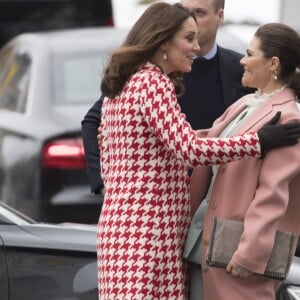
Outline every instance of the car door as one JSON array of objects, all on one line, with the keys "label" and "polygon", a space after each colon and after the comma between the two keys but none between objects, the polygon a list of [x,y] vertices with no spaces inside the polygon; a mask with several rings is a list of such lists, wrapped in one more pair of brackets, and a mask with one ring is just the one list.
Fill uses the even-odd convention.
[{"label": "car door", "polygon": [[[8,300],[8,287],[7,268],[5,254],[5,250],[4,246],[3,241],[0,234],[0,299],[3,300]],[[1,229],[1,224],[0,227]]]},{"label": "car door", "polygon": [[[28,46],[17,40],[15,40],[0,50],[0,197],[1,201],[11,204],[28,215],[28,212],[35,212],[37,206],[32,195],[39,189],[33,183],[33,179],[37,178],[38,169],[31,166],[39,159],[34,156],[34,147],[37,147],[33,129],[26,127],[28,117],[27,114],[27,105],[32,64],[32,60],[31,55],[28,50]],[[17,179],[21,176],[22,180]],[[32,213],[31,217],[35,217]]]}]

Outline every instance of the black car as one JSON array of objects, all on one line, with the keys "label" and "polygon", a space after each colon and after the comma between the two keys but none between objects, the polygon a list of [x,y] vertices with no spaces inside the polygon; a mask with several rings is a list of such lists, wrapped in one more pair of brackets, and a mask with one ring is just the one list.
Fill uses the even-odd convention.
[{"label": "black car", "polygon": [[[96,225],[78,224],[73,223],[54,224],[38,223],[0,201],[0,300],[97,300],[97,271],[96,248]],[[275,300],[300,300],[300,258],[295,256],[293,260],[289,274],[279,290]]]},{"label": "black car", "polygon": [[0,50],[0,199],[37,220],[56,222],[66,221],[90,223],[97,223],[102,201],[101,196],[91,196],[87,175],[81,133],[81,120],[89,108],[100,96],[100,81],[104,64],[107,57],[112,50],[121,44],[125,37],[127,30],[108,27],[90,28],[21,34],[13,39]]},{"label": "black car", "polygon": [[84,224],[64,224],[56,225],[37,223],[8,206],[0,202],[0,300],[98,300],[97,285],[96,237],[96,226]]}]

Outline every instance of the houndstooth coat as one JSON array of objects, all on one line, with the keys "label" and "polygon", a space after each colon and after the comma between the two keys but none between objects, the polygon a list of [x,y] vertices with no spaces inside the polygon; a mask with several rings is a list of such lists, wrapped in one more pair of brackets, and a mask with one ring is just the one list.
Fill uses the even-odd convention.
[{"label": "houndstooth coat", "polygon": [[106,98],[103,104],[101,122],[101,172],[106,188],[105,198],[98,225],[97,244],[99,299],[103,300],[114,299],[178,300],[187,298],[185,268],[182,258],[182,250],[190,219],[190,207],[186,166],[218,164],[235,159],[260,155],[260,147],[256,133],[248,133],[243,138],[235,137],[222,142],[215,139],[198,139],[180,111],[172,81],[156,66],[149,62],[141,67],[126,83],[120,96],[113,99]]}]

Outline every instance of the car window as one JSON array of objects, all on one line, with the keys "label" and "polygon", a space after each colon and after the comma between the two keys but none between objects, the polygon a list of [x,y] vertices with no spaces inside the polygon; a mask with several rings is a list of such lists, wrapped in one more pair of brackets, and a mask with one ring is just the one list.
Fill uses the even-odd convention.
[{"label": "car window", "polygon": [[0,55],[0,109],[24,113],[25,109],[28,87],[29,76],[31,60],[27,54],[15,54],[11,47],[1,52]]},{"label": "car window", "polygon": [[100,55],[96,53],[81,53],[77,55],[67,55],[56,57],[54,63],[54,82],[55,102],[59,104],[90,103],[99,97],[100,91],[100,77],[101,79],[105,59],[107,54]]},{"label": "car window", "polygon": [[31,224],[35,223],[35,221],[9,206],[4,204],[5,203],[1,203],[0,206],[0,224],[15,224],[20,225]]}]

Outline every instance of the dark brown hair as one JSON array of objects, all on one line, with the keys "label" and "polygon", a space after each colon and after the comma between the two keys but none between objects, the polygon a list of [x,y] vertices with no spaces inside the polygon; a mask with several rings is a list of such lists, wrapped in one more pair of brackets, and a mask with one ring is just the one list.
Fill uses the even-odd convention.
[{"label": "dark brown hair", "polygon": [[[178,3],[172,5],[164,2],[158,2],[148,7],[134,25],[130,31],[125,41],[122,46],[113,52],[104,71],[104,75],[101,84],[101,91],[104,96],[113,97],[120,94],[125,83],[128,79],[137,69],[140,65],[151,59],[152,56],[161,45],[170,39],[179,31],[186,20],[191,17],[195,19],[192,12]],[[179,72],[175,72],[169,75],[173,80],[179,94],[183,93],[183,85],[181,80],[182,74]]]},{"label": "dark brown hair", "polygon": [[287,25],[280,23],[268,23],[258,28],[255,35],[260,41],[260,47],[266,58],[270,58],[274,56],[278,57],[280,61],[280,72],[278,75],[278,79],[287,84],[287,86],[293,89],[298,99],[300,99],[300,75],[299,71],[300,63],[300,38],[298,33],[293,29]]},{"label": "dark brown hair", "polygon": [[213,2],[214,7],[215,11],[216,12],[217,12],[221,9],[224,9],[225,4],[225,0],[212,0]]}]

